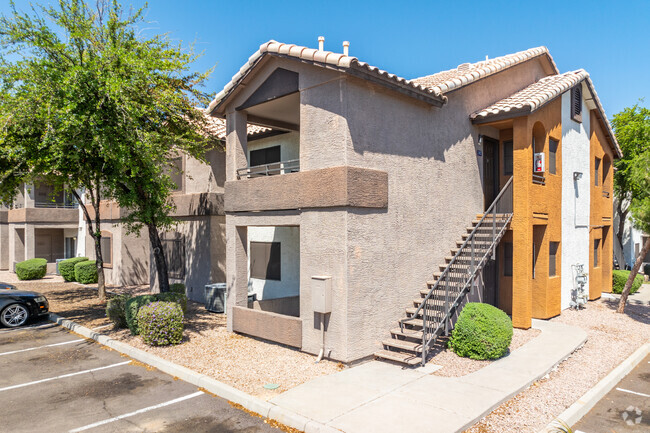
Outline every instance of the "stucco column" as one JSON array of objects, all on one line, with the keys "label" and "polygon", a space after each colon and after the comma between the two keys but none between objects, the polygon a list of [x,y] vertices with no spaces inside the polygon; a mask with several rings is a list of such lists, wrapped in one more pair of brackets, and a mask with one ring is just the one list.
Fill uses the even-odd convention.
[{"label": "stucco column", "polygon": [[531,200],[532,176],[532,149],[531,134],[526,117],[514,119],[513,132],[513,148],[513,218],[511,224],[513,236],[513,267],[512,316],[513,326],[526,329],[532,326],[532,245],[533,237]]},{"label": "stucco column", "polygon": [[226,181],[232,181],[237,180],[236,171],[239,168],[243,168],[248,165],[247,150],[247,117],[246,113],[239,111],[231,111],[226,116]]},{"label": "stucco column", "polygon": [[34,208],[35,202],[35,186],[33,185],[25,184],[24,187],[24,207],[27,208]]},{"label": "stucco column", "polygon": [[[23,260],[31,259],[35,257],[35,227],[31,224],[26,224],[25,227],[25,240],[24,238],[25,245],[24,249],[25,255]],[[16,260],[20,262],[20,259]]]},{"label": "stucco column", "polygon": [[237,227],[235,224],[236,217],[228,215],[226,218],[226,265],[227,297],[227,327],[228,331],[233,331],[233,306],[247,307],[248,280],[247,257],[247,227]]}]

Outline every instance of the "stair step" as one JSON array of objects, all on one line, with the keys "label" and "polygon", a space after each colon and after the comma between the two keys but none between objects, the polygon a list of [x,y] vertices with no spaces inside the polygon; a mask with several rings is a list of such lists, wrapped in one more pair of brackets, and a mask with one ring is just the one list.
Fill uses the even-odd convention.
[{"label": "stair step", "polygon": [[[409,318],[403,322],[405,325],[414,326],[421,328],[423,327],[423,321],[422,319],[414,318]],[[439,321],[435,320],[430,322],[428,329],[430,330],[436,326],[438,322]],[[436,318],[434,317],[434,319],[438,319]]]},{"label": "stair step", "polygon": [[377,357],[405,364],[411,366],[417,365],[421,363],[421,357],[417,357],[412,354],[392,351],[388,350],[379,350],[373,354]]},{"label": "stair step", "polygon": [[420,341],[422,340],[422,331],[420,330],[406,329],[402,329],[398,327],[390,330],[390,332],[393,337],[397,337],[413,339]]},{"label": "stair step", "polygon": [[[418,318],[422,317],[422,311],[418,312],[418,316],[414,316],[415,311],[416,312],[418,307],[409,307],[405,309],[406,311],[407,317],[411,318],[418,317]],[[429,308],[428,317],[430,318],[434,318],[438,319],[442,318],[443,315],[441,311],[436,311]]]},{"label": "stair step", "polygon": [[[486,240],[476,239],[475,242],[475,249],[479,249],[481,247],[486,248],[492,244],[491,240]],[[457,247],[461,247],[465,242],[466,241],[456,241],[456,243]]]},{"label": "stair step", "polygon": [[385,340],[381,343],[385,346],[392,347],[404,351],[412,352],[414,354],[422,352],[422,342],[415,342],[406,340],[392,339],[388,339],[390,340]]}]

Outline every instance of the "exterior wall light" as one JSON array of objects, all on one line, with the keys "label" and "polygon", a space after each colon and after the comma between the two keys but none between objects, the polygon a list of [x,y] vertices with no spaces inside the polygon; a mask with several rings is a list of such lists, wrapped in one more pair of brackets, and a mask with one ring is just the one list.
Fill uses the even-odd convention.
[{"label": "exterior wall light", "polygon": [[573,177],[574,181],[577,181],[581,179],[583,175],[583,173],[581,172],[573,172]]}]

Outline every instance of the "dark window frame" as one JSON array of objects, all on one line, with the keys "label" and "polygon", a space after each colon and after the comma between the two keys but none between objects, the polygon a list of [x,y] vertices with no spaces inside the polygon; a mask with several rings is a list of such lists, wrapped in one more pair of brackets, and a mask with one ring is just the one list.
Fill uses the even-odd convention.
[{"label": "dark window frame", "polygon": [[557,261],[560,243],[551,241],[549,244],[549,277],[557,276]]},{"label": "dark window frame", "polygon": [[557,151],[559,147],[559,140],[554,139],[549,137],[549,152],[548,171],[550,174],[557,175]]},{"label": "dark window frame", "polygon": [[282,281],[282,274],[281,269],[282,267],[281,242],[261,242],[251,241],[249,250],[250,264],[250,278],[260,279],[274,281]]},{"label": "dark window frame", "polygon": [[[108,232],[103,232],[102,230],[101,234],[100,247],[102,249],[102,253],[103,267],[109,268],[113,268],[113,238],[112,233]],[[108,241],[108,254],[104,254],[104,250],[105,246],[101,243]],[[107,262],[107,255],[109,260]]]},{"label": "dark window frame", "polygon": [[[175,235],[177,236],[164,237],[161,241],[167,265],[169,278],[183,280],[186,275],[186,253],[185,236],[181,235]],[[172,259],[176,259],[177,257],[179,261],[178,263],[172,262]]]},{"label": "dark window frame", "polygon": [[514,144],[513,140],[504,140],[503,143],[503,149],[504,171],[504,175],[513,175],[514,159]]},{"label": "dark window frame", "polygon": [[597,157],[595,158],[594,175],[594,183],[595,187],[600,185],[599,179],[600,173],[600,168],[602,163],[602,159]]},{"label": "dark window frame", "polygon": [[594,238],[593,249],[593,261],[594,259],[593,267],[598,269],[599,265],[599,259],[600,254],[599,250],[600,250],[601,239],[597,238],[595,240]]},{"label": "dark window frame", "polygon": [[250,151],[249,159],[249,163],[250,167],[254,167],[277,163],[281,162],[281,145],[272,146],[263,148]]}]

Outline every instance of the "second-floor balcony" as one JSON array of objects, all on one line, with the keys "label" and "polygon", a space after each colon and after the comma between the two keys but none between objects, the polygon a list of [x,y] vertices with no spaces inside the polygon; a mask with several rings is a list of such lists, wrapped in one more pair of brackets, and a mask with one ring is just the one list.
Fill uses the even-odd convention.
[{"label": "second-floor balcony", "polygon": [[300,172],[300,160],[298,159],[276,162],[272,163],[241,168],[237,170],[237,179],[252,178],[285,174]]}]

